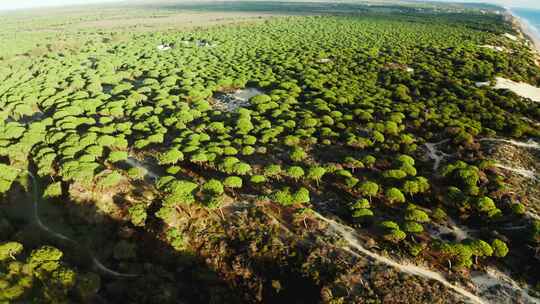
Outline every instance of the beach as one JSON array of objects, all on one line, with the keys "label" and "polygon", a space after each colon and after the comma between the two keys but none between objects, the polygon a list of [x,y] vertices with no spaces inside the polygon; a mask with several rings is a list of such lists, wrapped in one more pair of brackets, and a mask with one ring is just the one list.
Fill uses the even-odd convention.
[{"label": "beach", "polygon": [[[506,14],[511,20],[511,22],[515,28],[520,34],[524,38],[529,42],[532,50],[536,52],[537,57],[540,56],[540,39],[539,34],[531,24],[525,19],[513,12],[510,8],[506,8]],[[538,63],[538,57],[537,60]]]}]

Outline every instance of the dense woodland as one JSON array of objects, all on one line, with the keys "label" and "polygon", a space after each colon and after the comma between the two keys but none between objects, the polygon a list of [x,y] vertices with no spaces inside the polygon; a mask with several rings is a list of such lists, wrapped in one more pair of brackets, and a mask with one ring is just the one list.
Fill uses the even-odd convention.
[{"label": "dense woodland", "polygon": [[[525,41],[508,39],[504,33],[518,34],[501,16],[492,13],[364,12],[357,15],[278,17],[248,24],[218,26],[190,31],[125,33],[79,33],[67,40],[75,49],[49,42],[17,55],[5,49],[0,55],[0,179],[0,301],[57,303],[84,302],[176,303],[180,301],[207,303],[277,302],[306,303],[381,303],[394,287],[367,282],[359,289],[342,274],[371,269],[349,259],[336,240],[324,237],[323,225],[313,213],[324,214],[354,228],[378,253],[418,262],[452,275],[454,281],[466,281],[471,269],[481,270],[486,265],[499,268],[534,286],[540,282],[539,270],[540,222],[524,215],[540,201],[515,193],[509,176],[501,174],[479,140],[486,137],[511,138],[523,141],[539,137],[540,104],[488,86],[478,87],[477,82],[493,82],[496,75],[540,86],[540,72]],[[231,112],[220,107],[216,96],[252,87],[262,92]],[[482,232],[464,240],[434,237],[429,231],[450,221]],[[424,144],[445,141],[439,146],[448,156],[435,169]],[[431,302],[424,293],[407,292],[398,302]],[[506,233],[497,229],[508,224],[524,224],[520,233]],[[118,276],[96,268],[94,258],[117,272]],[[43,224],[34,217],[33,200],[44,215]],[[497,51],[481,45],[501,46],[512,52]],[[409,281],[429,289],[429,284],[393,277],[398,281]]]}]

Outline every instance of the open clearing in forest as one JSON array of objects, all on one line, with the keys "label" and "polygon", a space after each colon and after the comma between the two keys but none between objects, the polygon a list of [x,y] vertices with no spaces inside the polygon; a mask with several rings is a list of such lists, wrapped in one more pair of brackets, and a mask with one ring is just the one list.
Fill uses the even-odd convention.
[{"label": "open clearing in forest", "polygon": [[275,16],[280,16],[280,14],[268,13],[231,12],[217,13],[213,12],[182,12],[169,15],[165,15],[154,17],[144,17],[126,18],[123,16],[112,17],[107,19],[91,21],[84,21],[73,25],[74,28],[83,29],[107,29],[130,28],[136,28],[140,30],[152,30],[156,28],[171,28],[169,29],[187,28],[245,22],[248,21],[256,21]]},{"label": "open clearing in forest", "polygon": [[531,85],[526,83],[521,82],[517,82],[501,77],[497,77],[496,82],[495,89],[507,89],[522,97],[531,99],[536,102],[540,102],[540,88]]}]

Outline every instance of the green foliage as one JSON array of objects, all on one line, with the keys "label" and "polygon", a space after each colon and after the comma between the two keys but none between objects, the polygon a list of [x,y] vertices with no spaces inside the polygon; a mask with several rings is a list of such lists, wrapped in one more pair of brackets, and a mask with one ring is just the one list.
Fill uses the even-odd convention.
[{"label": "green foliage", "polygon": [[427,213],[419,209],[414,208],[410,208],[406,211],[405,218],[408,221],[413,221],[423,223],[429,222],[431,220],[430,219]]},{"label": "green foliage", "polygon": [[494,239],[491,244],[491,248],[493,249],[493,255],[497,257],[502,258],[506,256],[508,254],[509,250],[505,242],[499,239]]},{"label": "green foliage", "polygon": [[296,180],[297,180],[303,177],[305,173],[302,167],[296,166],[292,166],[288,168],[287,168],[286,172],[288,176]]},{"label": "green foliage", "polygon": [[261,184],[266,182],[267,180],[265,176],[263,175],[254,175],[250,178],[250,182],[254,184]]},{"label": "green foliage", "polygon": [[392,187],[393,188],[388,188],[385,192],[385,196],[388,201],[392,203],[404,203],[405,201],[405,197],[401,191],[399,189]]},{"label": "green foliage", "polygon": [[487,215],[489,217],[493,217],[497,216],[501,214],[501,212],[496,206],[494,202],[491,198],[487,197],[479,197],[476,203],[476,207],[478,211],[482,213]]},{"label": "green foliage", "polygon": [[326,173],[326,169],[322,167],[318,166],[313,166],[315,167],[311,167],[308,169],[307,178],[315,181],[318,183]]},{"label": "green foliage", "polygon": [[9,259],[11,259],[20,254],[23,250],[23,245],[19,243],[15,242],[6,242],[0,244],[0,262],[5,261]]},{"label": "green foliage", "polygon": [[241,188],[243,183],[241,178],[237,176],[230,176],[224,179],[223,184],[225,187],[232,188]]},{"label": "green foliage", "polygon": [[47,186],[43,193],[43,197],[48,198],[60,197],[62,194],[62,184],[61,182],[57,182]]},{"label": "green foliage", "polygon": [[377,183],[369,181],[365,181],[356,186],[358,192],[359,191],[362,195],[370,197],[375,196],[376,196],[379,190],[379,186]]},{"label": "green foliage", "polygon": [[220,181],[215,179],[211,179],[203,184],[202,187],[202,191],[207,194],[212,195],[220,195],[224,193],[224,190],[223,185]]},{"label": "green foliage", "polygon": [[147,218],[146,208],[144,204],[136,204],[129,207],[128,212],[132,223],[136,226],[144,226]]},{"label": "green foliage", "polygon": [[114,187],[121,183],[124,178],[119,172],[115,171],[114,171],[100,178],[98,182],[98,186],[102,188],[109,188]]},{"label": "green foliage", "polygon": [[159,155],[158,160],[159,164],[164,165],[171,164],[175,164],[184,159],[184,154],[180,151],[176,149],[172,148],[174,149],[170,149],[163,153]]},{"label": "green foliage", "polygon": [[0,193],[4,193],[6,192],[10,189],[13,182],[17,177],[19,173],[15,168],[2,164],[0,164]]},{"label": "green foliage", "polygon": [[107,159],[109,162],[116,163],[114,162],[124,161],[128,159],[128,153],[125,151],[112,151],[109,155]]},{"label": "green foliage", "polygon": [[279,165],[273,164],[275,165],[269,165],[264,168],[264,175],[267,177],[277,177],[282,173],[282,169],[280,165]]},{"label": "green foliage", "polygon": [[408,233],[422,233],[424,230],[423,226],[420,224],[416,222],[412,221],[406,221],[403,225],[403,230]]},{"label": "green foliage", "polygon": [[308,190],[304,188],[300,188],[297,192],[291,193],[289,188],[287,187],[283,189],[275,192],[271,195],[271,199],[285,206],[289,206],[295,204],[306,203],[310,201],[310,195]]}]

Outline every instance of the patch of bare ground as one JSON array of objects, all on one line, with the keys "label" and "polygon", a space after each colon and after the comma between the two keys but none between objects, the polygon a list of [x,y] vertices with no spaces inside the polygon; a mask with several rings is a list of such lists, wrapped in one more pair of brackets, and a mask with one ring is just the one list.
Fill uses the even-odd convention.
[{"label": "patch of bare ground", "polygon": [[[536,214],[540,214],[540,151],[533,149],[528,149],[505,142],[494,142],[487,145],[486,155],[491,159],[496,160],[499,165],[496,165],[498,174],[506,177],[506,182],[510,185],[511,192],[516,200],[524,204],[528,210]],[[533,174],[532,178],[523,173]]]},{"label": "patch of bare ground", "polygon": [[270,13],[254,13],[232,12],[183,12],[175,14],[152,17],[143,17],[127,18],[124,16],[120,18],[113,18],[100,20],[79,22],[72,25],[73,28],[84,29],[108,29],[133,28],[153,30],[157,28],[173,28],[178,29],[178,27],[187,28],[227,24],[233,23],[262,20],[271,17],[281,15]]},{"label": "patch of bare ground", "polygon": [[[84,218],[90,223],[100,223],[109,218],[117,220],[122,220],[125,218],[127,206],[128,207],[136,202],[143,202],[150,201],[153,197],[151,185],[140,181],[132,182],[128,178],[123,176],[119,183],[108,187],[101,187],[96,185],[90,186],[79,183],[72,183],[69,187],[69,196],[72,201],[79,204],[82,208],[78,208],[79,216]],[[94,209],[101,211],[101,213],[97,213]],[[88,214],[84,215],[86,209]],[[105,171],[104,174],[111,172]],[[87,205],[87,209],[83,207]]]},{"label": "patch of bare ground", "polygon": [[[240,202],[227,204],[222,211],[201,212],[195,207],[180,220],[176,222],[176,227],[182,231],[190,249],[203,257],[208,265],[237,290],[241,290],[243,298],[249,302],[275,303],[279,302],[296,303],[371,303],[375,302],[392,303],[462,303],[463,299],[444,285],[436,281],[405,273],[397,269],[374,260],[370,256],[352,252],[342,246],[343,240],[330,233],[327,226],[310,212],[299,213],[297,209],[282,206],[266,201],[245,200]],[[362,235],[368,244],[375,244],[368,236]]]}]

